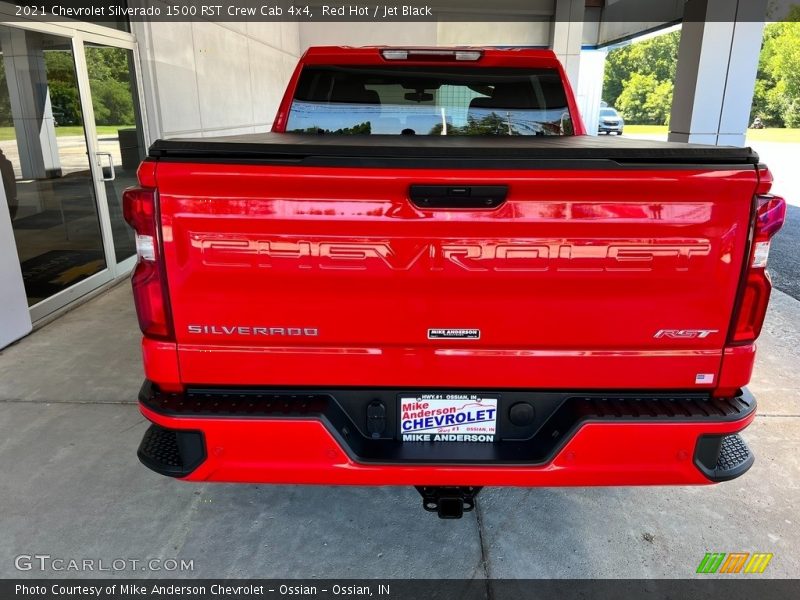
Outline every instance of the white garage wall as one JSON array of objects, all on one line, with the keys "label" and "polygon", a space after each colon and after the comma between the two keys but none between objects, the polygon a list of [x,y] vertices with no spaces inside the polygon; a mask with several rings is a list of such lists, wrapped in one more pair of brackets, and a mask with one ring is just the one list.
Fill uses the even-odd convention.
[{"label": "white garage wall", "polygon": [[286,85],[295,67],[300,49],[298,23],[252,22],[230,23],[200,21],[179,23],[170,22],[132,23],[132,29],[138,40],[143,79],[145,101],[151,140],[161,137],[187,137],[221,135],[266,131],[270,128]]},{"label": "white garage wall", "polygon": [[589,135],[598,135],[599,112],[604,80],[604,71],[607,53],[605,49],[599,50],[582,50],[580,59],[581,63],[577,89],[575,90],[578,107]]},{"label": "white garage wall", "polygon": [[492,46],[536,46],[547,47],[550,42],[552,24],[548,21],[529,21],[525,22],[466,22],[380,23],[338,22],[334,24],[319,22],[300,23],[300,45],[303,51],[311,46],[341,45],[354,46],[384,45],[415,46],[487,45]]},{"label": "white garage wall", "polygon": [[405,23],[363,22],[338,22],[334,23],[318,22],[305,22],[300,24],[300,45],[303,51],[312,46],[340,46],[409,45],[426,46],[437,45],[437,24],[433,22]]},{"label": "white garage wall", "polygon": [[553,23],[536,20],[524,22],[361,23],[357,22],[321,23],[240,22],[234,23],[204,21],[179,23],[173,22],[132,23],[133,32],[138,40],[148,127],[151,140],[161,137],[196,137],[268,131],[287,83],[301,54],[310,46],[335,45],[363,46],[368,45],[480,45],[546,47],[550,46]]},{"label": "white garage wall", "polygon": [[549,21],[520,21],[516,22],[443,22],[438,24],[438,45],[468,45],[546,47],[550,44],[551,29],[552,25]]}]

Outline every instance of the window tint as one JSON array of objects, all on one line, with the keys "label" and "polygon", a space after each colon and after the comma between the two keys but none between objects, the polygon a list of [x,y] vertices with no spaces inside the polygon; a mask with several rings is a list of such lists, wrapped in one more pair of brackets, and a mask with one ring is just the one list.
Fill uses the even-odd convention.
[{"label": "window tint", "polygon": [[287,131],[294,133],[337,134],[473,135],[571,135],[573,131],[564,91],[559,75],[553,70],[508,69],[455,67],[306,67],[301,75],[288,119]]}]

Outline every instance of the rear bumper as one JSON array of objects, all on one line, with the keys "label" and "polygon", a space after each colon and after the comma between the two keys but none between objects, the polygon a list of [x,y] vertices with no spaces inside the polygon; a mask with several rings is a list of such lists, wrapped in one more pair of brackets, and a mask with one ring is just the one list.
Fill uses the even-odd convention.
[{"label": "rear bumper", "polygon": [[736,433],[748,426],[755,416],[755,400],[746,390],[731,399],[713,399],[696,394],[603,394],[503,391],[510,405],[521,393],[531,398],[539,413],[526,438],[516,432],[493,444],[459,443],[402,443],[396,439],[390,404],[383,432],[367,434],[368,424],[359,422],[360,397],[390,399],[399,390],[197,390],[181,394],[164,394],[146,381],[140,394],[140,410],[153,424],[138,451],[143,464],[158,472],[190,481],[212,481],[303,484],[455,486],[574,486],[706,484],[738,477],[752,465],[753,456]]}]

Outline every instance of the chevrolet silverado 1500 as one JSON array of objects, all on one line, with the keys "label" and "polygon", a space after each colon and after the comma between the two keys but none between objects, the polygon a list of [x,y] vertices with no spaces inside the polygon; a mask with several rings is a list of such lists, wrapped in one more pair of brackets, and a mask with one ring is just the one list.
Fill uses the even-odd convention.
[{"label": "chevrolet silverado 1500", "polygon": [[139,260],[131,279],[141,328],[146,379],[139,397],[142,412],[152,423],[139,448],[141,462],[160,473],[193,481],[418,486],[426,509],[452,519],[471,509],[480,486],[703,484],[736,478],[750,467],[754,457],[738,433],[754,419],[756,402],[746,389],[771,288],[766,268],[770,239],[783,224],[785,201],[769,194],[772,177],[751,149],[587,137],[564,71],[552,52],[520,49],[334,48],[311,48],[299,62],[270,132],[223,138],[157,140],[139,171],[140,186],[124,193],[125,217],[136,232]]}]

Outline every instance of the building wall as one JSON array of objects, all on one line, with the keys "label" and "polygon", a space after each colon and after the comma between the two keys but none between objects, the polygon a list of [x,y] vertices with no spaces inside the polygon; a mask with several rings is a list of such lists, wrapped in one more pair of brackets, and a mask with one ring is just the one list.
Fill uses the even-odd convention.
[{"label": "building wall", "polygon": [[359,46],[380,45],[436,46],[471,45],[506,46],[525,46],[546,47],[550,44],[551,26],[550,21],[520,21],[516,22],[464,22],[384,23],[338,22],[334,25],[321,22],[300,23],[300,44],[302,51],[311,46],[338,45]]},{"label": "building wall", "polygon": [[210,22],[131,23],[138,41],[147,117],[147,126],[151,141],[160,137],[196,137],[258,132],[269,130],[286,85],[301,54],[310,46],[333,45],[406,45],[433,46],[471,45],[547,47],[551,45],[553,23],[544,19],[524,22],[362,23],[358,22],[321,23],[244,22],[240,23]]},{"label": "building wall", "polygon": [[256,22],[201,22],[168,22],[132,23],[132,29],[138,40],[150,138],[208,136],[269,131],[286,85],[295,67],[300,52],[299,23]]},{"label": "building wall", "polygon": [[349,46],[401,45],[419,45],[426,46],[437,45],[437,24],[433,22],[407,23],[359,22],[338,22],[334,23],[318,22],[305,22],[300,24],[300,46],[303,51],[312,46],[344,45]]},{"label": "building wall", "polygon": [[607,52],[603,49],[598,50],[583,50],[580,56],[581,66],[577,87],[575,91],[578,107],[589,135],[597,135],[598,131],[600,103],[602,99],[602,94],[604,79],[604,71]]},{"label": "building wall", "polygon": [[442,22],[438,24],[438,45],[468,45],[546,47],[550,44],[550,35],[552,24],[548,21],[519,21],[515,22]]}]

